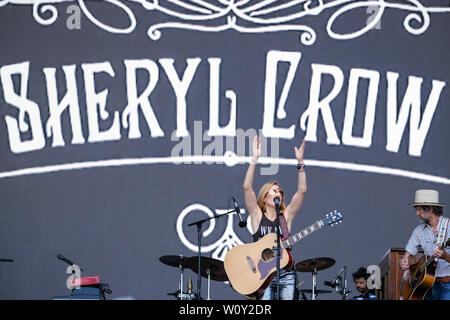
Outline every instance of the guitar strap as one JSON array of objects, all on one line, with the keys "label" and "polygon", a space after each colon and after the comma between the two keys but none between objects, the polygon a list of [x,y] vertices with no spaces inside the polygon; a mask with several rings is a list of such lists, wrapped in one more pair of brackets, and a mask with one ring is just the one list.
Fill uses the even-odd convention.
[{"label": "guitar strap", "polygon": [[[279,219],[281,230],[283,235],[283,239],[286,239],[290,237],[290,233],[289,233],[286,220],[283,213],[279,215]],[[289,270],[294,270],[291,268],[294,268],[294,262]],[[289,253],[291,250],[291,248],[286,248],[286,249]]]},{"label": "guitar strap", "polygon": [[283,237],[285,239],[289,238],[290,236],[288,229],[286,220],[283,213],[279,215],[280,225]]},{"label": "guitar strap", "polygon": [[445,241],[448,228],[449,221],[450,219],[445,217],[443,217],[441,221],[441,226],[439,231],[438,238],[436,245],[440,248],[444,245],[443,244]]}]

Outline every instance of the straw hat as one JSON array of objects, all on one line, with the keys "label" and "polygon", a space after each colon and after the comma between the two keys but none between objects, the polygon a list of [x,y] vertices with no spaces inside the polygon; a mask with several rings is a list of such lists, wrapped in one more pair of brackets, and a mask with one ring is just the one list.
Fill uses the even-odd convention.
[{"label": "straw hat", "polygon": [[425,205],[430,206],[438,206],[443,207],[446,205],[439,203],[439,195],[438,191],[434,190],[420,189],[422,190],[417,190],[415,193],[415,198],[414,202],[408,205],[415,206]]}]

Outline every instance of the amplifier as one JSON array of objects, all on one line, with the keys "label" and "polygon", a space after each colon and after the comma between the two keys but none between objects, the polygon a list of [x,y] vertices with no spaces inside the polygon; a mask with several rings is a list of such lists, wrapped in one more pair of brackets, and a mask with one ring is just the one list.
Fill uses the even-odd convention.
[{"label": "amplifier", "polygon": [[84,286],[77,289],[76,288],[72,290],[72,294],[69,296],[57,296],[53,297],[53,300],[101,300],[102,298],[101,291],[99,287],[89,286]]}]

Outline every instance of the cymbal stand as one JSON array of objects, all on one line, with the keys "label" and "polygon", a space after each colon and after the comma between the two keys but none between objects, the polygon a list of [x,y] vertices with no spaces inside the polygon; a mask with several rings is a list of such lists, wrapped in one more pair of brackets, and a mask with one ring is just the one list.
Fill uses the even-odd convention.
[{"label": "cymbal stand", "polygon": [[317,281],[316,276],[317,278],[317,269],[315,266],[314,269],[312,273],[312,293],[311,300],[316,300],[316,295]]},{"label": "cymbal stand", "polygon": [[211,300],[210,297],[210,291],[211,275],[211,271],[208,267],[207,271],[208,279],[208,289],[207,300]]},{"label": "cymbal stand", "polygon": [[[179,284],[180,294],[181,299],[182,301],[184,296],[183,285],[183,281],[184,267],[183,267],[180,262],[179,266],[180,274],[180,286]],[[180,261],[181,261],[183,256],[181,254],[180,257]]]}]

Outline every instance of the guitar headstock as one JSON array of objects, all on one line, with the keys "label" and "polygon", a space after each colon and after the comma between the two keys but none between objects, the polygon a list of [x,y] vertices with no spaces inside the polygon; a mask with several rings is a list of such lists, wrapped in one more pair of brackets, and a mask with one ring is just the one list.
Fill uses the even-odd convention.
[{"label": "guitar headstock", "polygon": [[331,212],[325,216],[322,220],[323,224],[329,226],[333,226],[337,224],[342,222],[343,218],[343,216],[339,211],[335,210],[332,212]]}]

